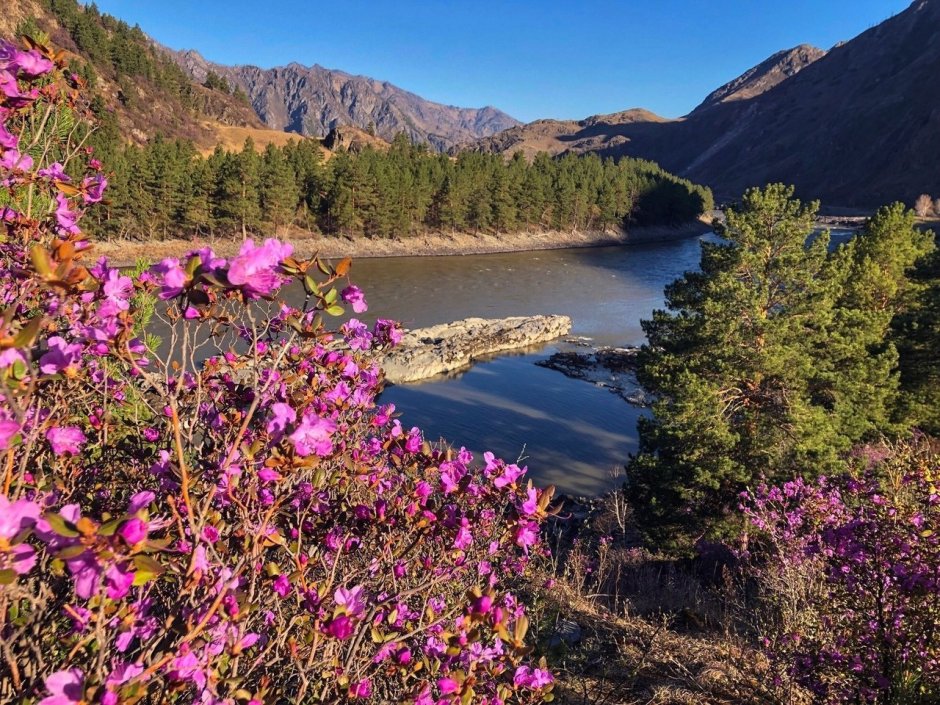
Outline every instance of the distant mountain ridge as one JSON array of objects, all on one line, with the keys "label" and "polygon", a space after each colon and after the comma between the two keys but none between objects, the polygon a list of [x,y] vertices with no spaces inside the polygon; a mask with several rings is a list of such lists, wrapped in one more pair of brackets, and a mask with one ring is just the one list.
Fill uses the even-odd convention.
[{"label": "distant mountain ridge", "polygon": [[615,157],[626,155],[654,160],[667,170],[712,187],[720,198],[736,198],[745,188],[775,180],[795,184],[802,198],[820,198],[826,205],[873,207],[896,199],[912,203],[919,193],[940,194],[940,91],[933,89],[940,71],[940,0],[916,0],[905,10],[827,52],[804,45],[778,53],[710,94],[697,108],[679,120],[637,119],[638,110],[579,121],[538,121],[468,145],[469,149],[491,152],[529,152],[536,146],[553,154],[592,152]]},{"label": "distant mountain ridge", "polygon": [[502,111],[489,106],[479,109],[450,106],[430,101],[387,82],[330,69],[316,65],[308,67],[295,63],[268,69],[248,65],[228,66],[210,62],[194,50],[180,51],[167,50],[180,66],[198,82],[203,82],[210,71],[226,79],[234,86],[244,90],[259,117],[269,128],[323,138],[334,128],[347,125],[369,131],[389,142],[397,133],[404,132],[414,141],[428,143],[436,149],[444,150],[456,144],[489,136],[521,123]]}]

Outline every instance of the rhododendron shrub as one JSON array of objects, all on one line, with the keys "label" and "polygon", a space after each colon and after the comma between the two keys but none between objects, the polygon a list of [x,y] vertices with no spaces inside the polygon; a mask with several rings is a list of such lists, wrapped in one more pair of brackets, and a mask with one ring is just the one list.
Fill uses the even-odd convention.
[{"label": "rhododendron shrub", "polygon": [[761,487],[743,497],[743,507],[750,524],[749,549],[743,553],[759,588],[760,601],[771,608],[772,618],[764,622],[763,644],[783,681],[790,679],[811,691],[815,701],[829,703],[934,703],[940,698],[940,501],[936,482],[940,481],[940,459],[922,439],[894,448],[879,446],[863,448],[859,455],[866,463],[858,478],[809,482],[798,479],[779,487]]},{"label": "rhododendron shrub", "polygon": [[[401,336],[396,324],[382,319],[370,327],[352,318],[337,332],[327,331],[321,320],[343,313],[343,303],[365,312],[366,295],[346,281],[349,262],[295,259],[290,245],[273,240],[246,243],[230,260],[205,249],[162,261],[136,275],[97,259],[80,226],[82,213],[106,196],[106,176],[82,142],[80,87],[53,53],[35,44],[0,45],[2,218],[0,268],[0,700],[33,703],[250,703],[363,701],[420,703],[528,703],[551,699],[552,677],[543,664],[527,661],[525,608],[509,590],[530,559],[544,551],[538,533],[552,494],[522,485],[524,469],[487,455],[477,464],[468,451],[432,446],[376,400],[383,381],[374,356]],[[303,303],[290,305],[279,293],[295,286]],[[161,340],[144,335],[150,311]]]}]

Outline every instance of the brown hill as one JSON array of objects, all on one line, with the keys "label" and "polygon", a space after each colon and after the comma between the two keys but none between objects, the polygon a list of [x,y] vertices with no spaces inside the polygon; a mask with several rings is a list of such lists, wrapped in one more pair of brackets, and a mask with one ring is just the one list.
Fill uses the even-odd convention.
[{"label": "brown hill", "polygon": [[266,129],[245,97],[220,88],[210,88],[193,81],[159,50],[142,31],[106,14],[100,13],[94,5],[83,5],[74,0],[5,0],[0,17],[0,36],[13,38],[18,30],[32,27],[47,35],[54,46],[70,52],[94,91],[104,102],[104,110],[115,119],[118,132],[127,141],[143,143],[155,136],[191,139],[202,149],[210,149],[220,141],[227,143],[233,129],[270,133],[256,136],[256,143],[284,143],[278,132]]},{"label": "brown hill", "polygon": [[515,119],[492,107],[478,109],[462,108],[431,102],[386,82],[316,66],[306,67],[296,63],[269,69],[252,66],[224,66],[210,62],[194,51],[167,51],[185,71],[197,81],[202,83],[211,71],[245,91],[260,118],[268,127],[315,137],[325,137],[333,128],[347,126],[368,130],[387,141],[403,131],[414,141],[430,143],[436,149],[443,150],[458,143],[488,136],[519,124]]},{"label": "brown hill", "polygon": [[627,155],[651,159],[695,182],[709,184],[720,198],[735,198],[747,187],[771,181],[794,183],[803,197],[821,198],[827,205],[869,207],[893,200],[913,201],[919,193],[940,194],[940,92],[932,89],[940,70],[940,0],[917,0],[906,10],[825,53],[807,46],[779,53],[712,93],[698,108],[679,120],[646,120],[561,123],[547,135],[543,120],[511,131],[510,136],[477,142],[472,148],[499,152],[528,151],[529,145],[546,144],[551,152],[592,151],[609,156]]}]

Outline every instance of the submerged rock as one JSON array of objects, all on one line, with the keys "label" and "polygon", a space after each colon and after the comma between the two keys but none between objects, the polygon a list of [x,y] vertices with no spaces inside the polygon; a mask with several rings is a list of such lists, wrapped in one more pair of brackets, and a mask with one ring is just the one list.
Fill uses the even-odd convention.
[{"label": "submerged rock", "polygon": [[381,362],[387,381],[394,383],[414,382],[465,367],[481,356],[546,342],[567,334],[571,326],[570,317],[557,315],[541,315],[500,319],[470,318],[454,322],[408,331],[399,346],[389,352]]},{"label": "submerged rock", "polygon": [[536,365],[559,371],[571,378],[585,380],[598,386],[606,388],[634,406],[645,407],[651,406],[654,400],[652,396],[645,392],[637,381],[635,373],[639,348],[633,347],[618,348],[612,347],[603,347],[589,353],[566,351],[556,353],[544,360],[536,361]]}]

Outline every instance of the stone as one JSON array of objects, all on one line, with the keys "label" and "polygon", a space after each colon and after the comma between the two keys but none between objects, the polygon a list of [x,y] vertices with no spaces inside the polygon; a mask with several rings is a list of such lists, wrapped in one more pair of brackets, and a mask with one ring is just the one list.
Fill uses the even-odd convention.
[{"label": "stone", "polygon": [[399,345],[384,356],[380,362],[388,382],[396,384],[418,381],[469,366],[478,357],[490,354],[544,343],[565,335],[570,331],[571,319],[557,314],[499,319],[469,318],[454,322],[408,331]]}]

